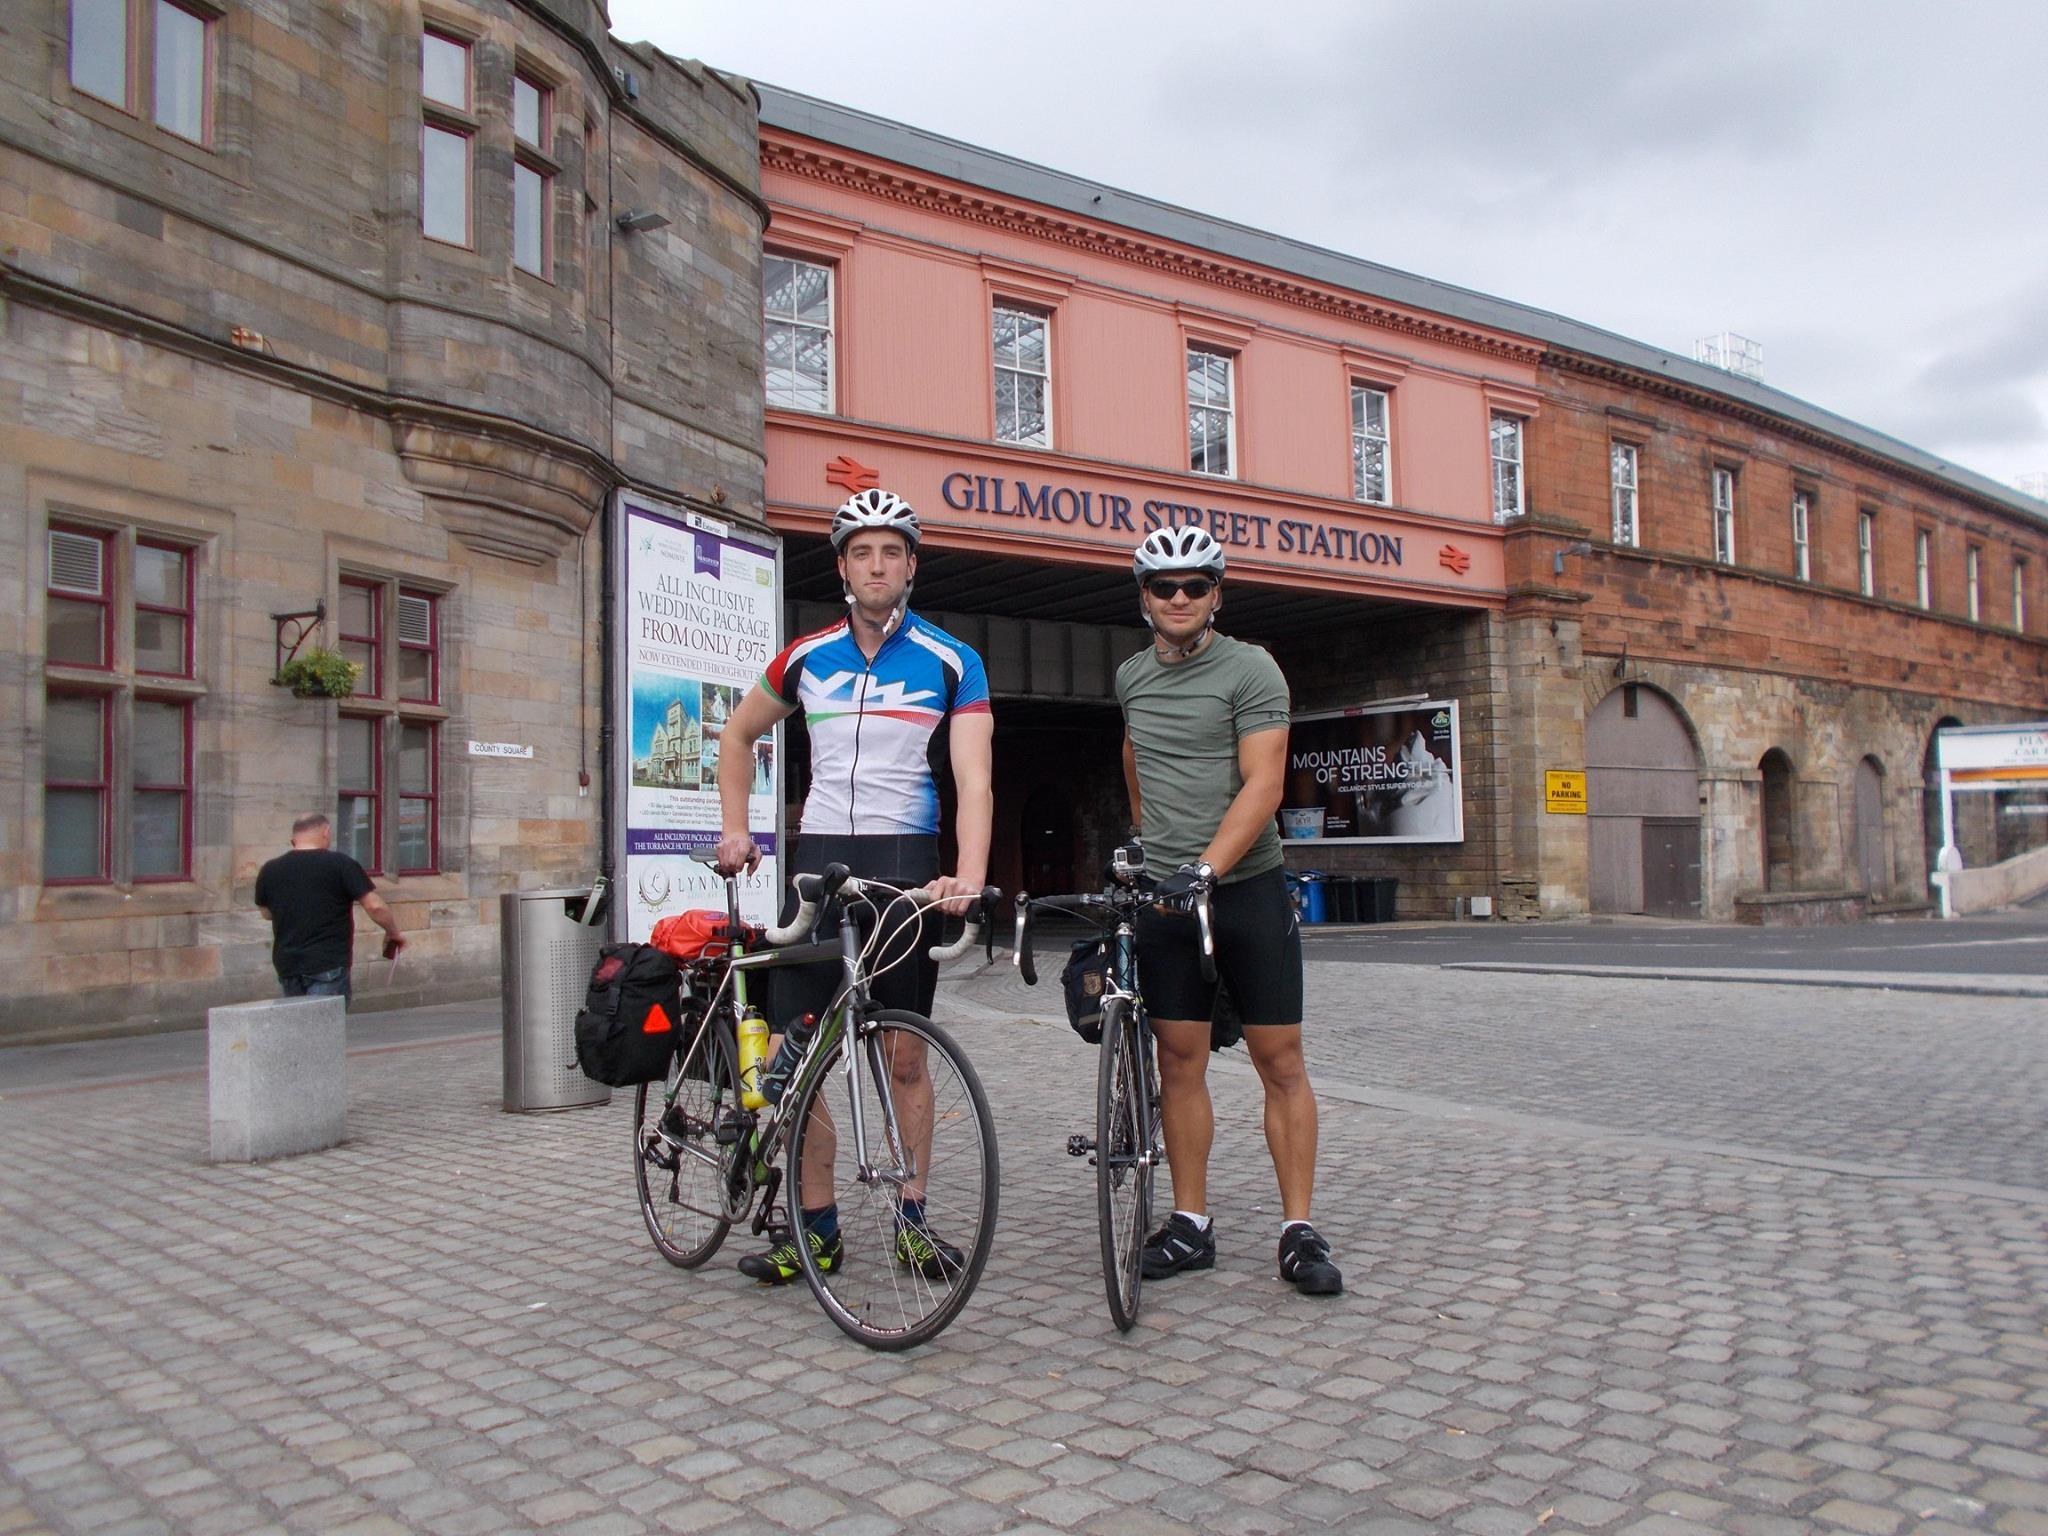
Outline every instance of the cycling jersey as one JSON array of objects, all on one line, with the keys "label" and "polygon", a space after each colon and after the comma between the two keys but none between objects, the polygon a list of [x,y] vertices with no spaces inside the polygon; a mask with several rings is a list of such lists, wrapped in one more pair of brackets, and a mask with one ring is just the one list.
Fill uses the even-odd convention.
[{"label": "cycling jersey", "polygon": [[811,749],[811,783],[800,821],[800,834],[937,835],[940,803],[933,771],[939,729],[950,715],[991,712],[982,661],[970,647],[908,611],[870,662],[854,639],[849,619],[793,642],[770,663],[761,679],[762,686],[783,705],[802,709]]}]

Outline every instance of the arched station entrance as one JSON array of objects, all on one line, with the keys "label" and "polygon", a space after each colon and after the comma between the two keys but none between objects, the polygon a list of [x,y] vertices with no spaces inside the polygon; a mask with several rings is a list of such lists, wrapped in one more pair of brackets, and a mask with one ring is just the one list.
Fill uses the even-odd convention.
[{"label": "arched station entrance", "polygon": [[1589,902],[1592,912],[1699,918],[1701,912],[1702,882],[1698,758],[1691,728],[1669,698],[1645,685],[1627,682],[1604,697],[1587,718],[1586,736]]}]

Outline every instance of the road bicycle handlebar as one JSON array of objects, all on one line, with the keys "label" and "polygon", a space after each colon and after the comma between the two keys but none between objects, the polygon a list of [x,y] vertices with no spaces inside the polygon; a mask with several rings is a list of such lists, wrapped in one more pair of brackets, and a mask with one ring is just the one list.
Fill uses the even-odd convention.
[{"label": "road bicycle handlebar", "polygon": [[1021,891],[1015,899],[1016,915],[1013,961],[1026,985],[1036,985],[1038,979],[1030,937],[1035,908],[1062,911],[1094,921],[1105,930],[1131,918],[1147,906],[1192,913],[1196,919],[1200,938],[1201,972],[1205,985],[1216,982],[1210,884],[1199,883],[1186,893],[1160,900],[1134,887],[1113,887],[1102,893],[1087,892],[1035,897]]},{"label": "road bicycle handlebar", "polygon": [[[798,874],[791,879],[800,907],[786,926],[769,926],[764,937],[772,945],[792,944],[810,935],[822,908],[834,898],[855,899],[873,893],[891,900],[907,900],[916,908],[955,898],[942,898],[922,888],[903,890],[881,882],[860,880],[843,864],[834,863],[818,874]],[[964,955],[979,942],[990,911],[1001,899],[1001,891],[989,885],[975,898],[960,938],[949,944],[929,946],[929,957],[942,962]],[[992,959],[993,938],[989,946]]]}]

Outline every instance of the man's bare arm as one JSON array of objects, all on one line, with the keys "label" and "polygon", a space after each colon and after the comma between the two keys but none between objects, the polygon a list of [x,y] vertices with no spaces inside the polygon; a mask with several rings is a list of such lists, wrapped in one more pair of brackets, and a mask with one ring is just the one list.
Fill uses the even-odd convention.
[{"label": "man's bare arm", "polygon": [[[985,887],[993,818],[992,769],[993,713],[976,712],[952,717],[949,744],[956,791],[955,830],[957,857],[954,873],[934,880],[930,885],[935,894],[950,897],[976,896]],[[944,909],[955,914],[966,911],[965,901],[952,901]]]},{"label": "man's bare arm", "polygon": [[378,892],[370,891],[358,899],[365,912],[381,927],[389,938],[404,943],[395,915]]},{"label": "man's bare arm", "polygon": [[1141,792],[1137,770],[1134,745],[1127,731],[1122,744],[1122,762],[1130,809],[1130,827],[1134,832],[1142,826]]},{"label": "man's bare arm", "polygon": [[1239,767],[1243,782],[1202,856],[1221,877],[1241,859],[1277,814],[1284,793],[1288,734],[1285,724],[1240,738],[1238,745]]},{"label": "man's bare arm", "polygon": [[794,706],[781,702],[757,681],[730,716],[720,737],[718,781],[722,831],[718,846],[718,866],[722,873],[751,872],[759,865],[760,853],[749,833],[747,815],[755,767],[755,744],[793,711]]}]

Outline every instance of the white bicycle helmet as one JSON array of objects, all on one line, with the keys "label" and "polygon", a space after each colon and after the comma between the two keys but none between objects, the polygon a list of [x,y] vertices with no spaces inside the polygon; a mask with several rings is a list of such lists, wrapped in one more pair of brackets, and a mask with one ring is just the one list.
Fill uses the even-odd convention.
[{"label": "white bicycle helmet", "polygon": [[1225,571],[1225,555],[1222,547],[1206,530],[1196,525],[1155,530],[1142,540],[1133,555],[1133,576],[1141,585],[1152,575],[1170,572],[1201,571],[1221,581]]},{"label": "white bicycle helmet", "polygon": [[836,553],[840,551],[846,540],[855,533],[870,529],[882,529],[902,534],[914,553],[918,546],[921,532],[917,516],[912,507],[900,497],[884,489],[871,488],[854,494],[835,512],[829,538]]}]

